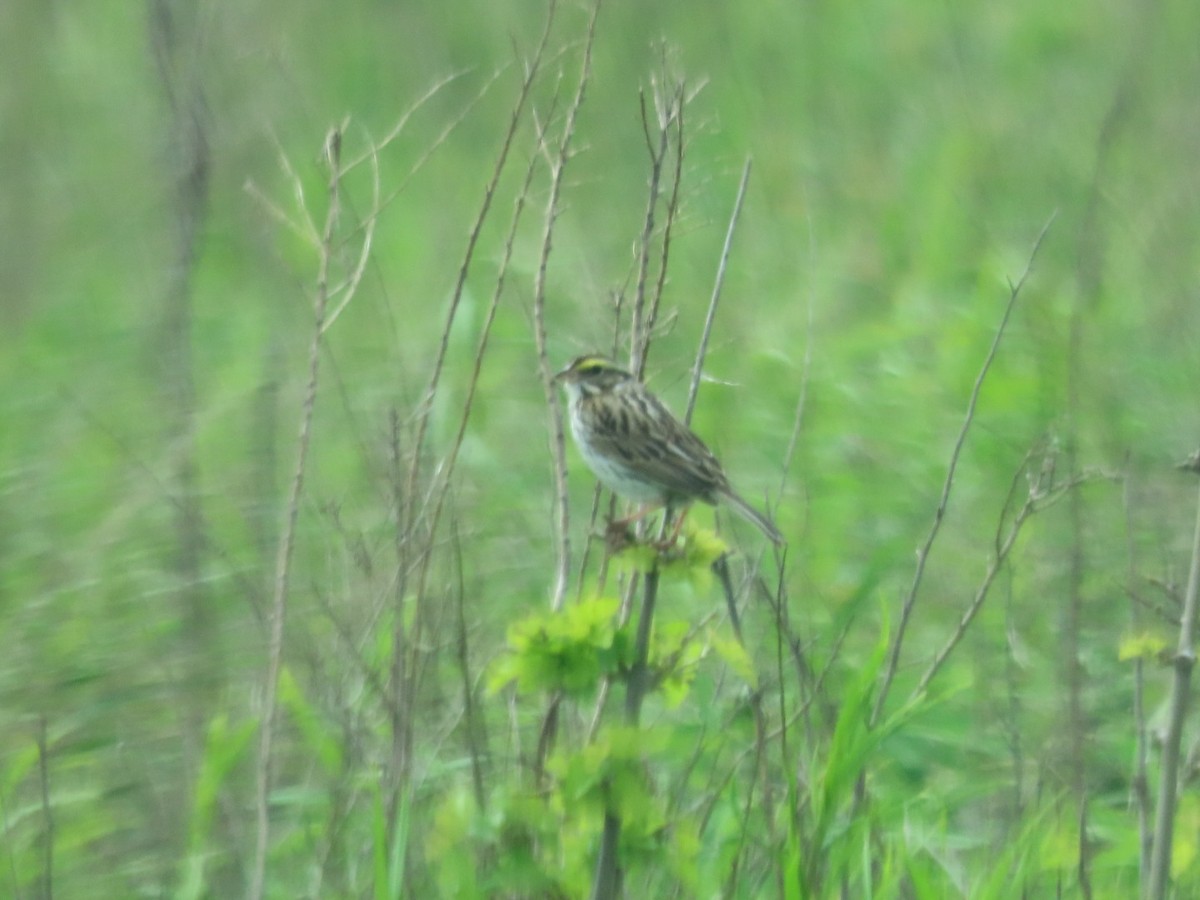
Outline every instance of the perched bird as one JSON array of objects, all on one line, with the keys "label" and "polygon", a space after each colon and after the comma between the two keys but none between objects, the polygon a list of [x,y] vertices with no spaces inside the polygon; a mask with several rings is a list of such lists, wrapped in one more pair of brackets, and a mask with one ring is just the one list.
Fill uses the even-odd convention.
[{"label": "perched bird", "polygon": [[555,376],[568,394],[571,431],[587,464],[602,483],[616,493],[645,507],[628,522],[661,505],[682,510],[698,499],[713,506],[720,500],[758,527],[773,543],[783,544],[784,538],[774,525],[733,490],[716,457],[688,427],[672,415],[665,405],[630,373],[602,355],[582,355]]}]

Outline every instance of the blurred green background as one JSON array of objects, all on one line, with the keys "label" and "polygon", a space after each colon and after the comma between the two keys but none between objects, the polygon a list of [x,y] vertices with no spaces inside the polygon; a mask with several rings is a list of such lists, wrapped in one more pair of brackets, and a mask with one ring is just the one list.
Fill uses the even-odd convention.
[{"label": "blurred green background", "polygon": [[[1136,826],[1126,804],[1134,735],[1131,665],[1117,660],[1121,637],[1140,629],[1170,638],[1169,616],[1131,625],[1131,594],[1164,606],[1187,574],[1192,485],[1170,466],[1195,449],[1198,428],[1200,185],[1200,7],[1191,2],[607,2],[602,9],[546,278],[549,362],[613,344],[612,294],[628,284],[645,215],[649,167],[638,96],[675,77],[697,93],[687,109],[681,201],[649,382],[680,410],[744,161],[753,162],[694,421],[746,497],[770,497],[791,544],[786,580],[797,631],[831,662],[831,698],[898,616],[979,368],[1041,228],[1052,222],[983,390],[898,674],[900,700],[953,628],[987,568],[1008,487],[1032,447],[1059,446],[1059,483],[1085,470],[1125,473],[1125,484],[1097,483],[1029,524],[993,596],[942,676],[947,698],[893,744],[887,770],[901,797],[919,798],[946,881],[970,896],[972,855],[1005,840],[989,824],[1007,794],[1094,796],[1115,897],[1136,889]],[[393,585],[389,415],[408,429],[429,376],[466,243],[547,10],[543,2],[16,2],[0,13],[0,794],[5,835],[0,895],[39,896],[50,864],[59,896],[222,896],[241,889],[253,833],[253,740],[266,656],[266,617],[305,381],[317,257],[272,209],[299,222],[293,170],[315,223],[324,218],[323,138],[343,120],[349,156],[382,139],[423,94],[450,76],[379,155],[383,206],[360,291],[328,331],[291,584],[286,660],[347,773],[377,772],[383,739],[359,668],[386,670],[388,628],[375,617]],[[533,182],[451,494],[461,561],[435,564],[430,592],[462,593],[477,671],[500,653],[508,624],[547,602],[554,556],[549,428],[530,320],[548,184],[543,170]],[[557,130],[576,83],[589,8],[567,3],[557,13],[544,66],[468,276],[431,422],[427,472],[450,447],[537,120]],[[296,700],[281,739],[271,896],[366,896],[369,881],[342,844],[328,846],[297,809],[337,793],[312,771]],[[448,756],[460,688],[447,650],[425,680],[409,890],[435,883],[417,835],[466,775]],[[346,180],[341,262],[352,261],[373,201],[365,165]],[[1083,771],[1063,729],[1072,670],[1082,679]],[[580,544],[592,482],[571,452],[575,539]],[[776,495],[801,396],[799,442],[784,496]],[[510,727],[501,697],[482,698],[493,730]],[[429,627],[434,656],[451,614],[441,611]],[[1155,668],[1146,685],[1152,711],[1167,679]],[[700,614],[720,607],[715,593],[691,599]],[[753,634],[773,647],[765,614]],[[361,641],[350,654],[337,628]]]}]

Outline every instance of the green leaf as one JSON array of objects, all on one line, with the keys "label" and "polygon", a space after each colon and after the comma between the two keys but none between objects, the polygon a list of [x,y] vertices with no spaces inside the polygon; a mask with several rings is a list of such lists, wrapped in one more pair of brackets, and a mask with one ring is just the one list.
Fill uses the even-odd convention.
[{"label": "green leaf", "polygon": [[614,674],[621,665],[626,640],[617,634],[616,617],[621,602],[615,598],[599,597],[588,599],[558,612],[536,613],[510,626],[508,634],[509,652],[495,663],[488,681],[489,689],[496,691],[515,681],[521,691],[562,691],[572,695],[581,695],[594,690],[603,676]]},{"label": "green leaf", "polygon": [[1146,631],[1138,634],[1128,635],[1121,640],[1118,651],[1118,658],[1121,662],[1137,659],[1152,661],[1160,659],[1169,646],[1168,641],[1160,636]]}]

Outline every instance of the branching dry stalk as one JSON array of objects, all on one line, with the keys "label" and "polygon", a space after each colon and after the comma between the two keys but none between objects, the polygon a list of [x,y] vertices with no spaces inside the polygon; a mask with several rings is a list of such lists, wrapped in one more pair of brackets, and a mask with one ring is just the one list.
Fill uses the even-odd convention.
[{"label": "branching dry stalk", "polygon": [[[520,190],[516,199],[512,218],[508,231],[488,308],[482,325],[462,407],[458,428],[448,452],[439,469],[440,485],[435,491],[430,516],[430,531],[436,531],[444,503],[466,434],[491,333],[507,281],[507,277],[520,224],[536,170],[537,156],[531,155]],[[540,132],[537,137],[539,142],[545,137]]]},{"label": "branching dry stalk", "polygon": [[912,583],[902,604],[900,616],[891,643],[883,676],[870,719],[870,724],[873,728],[879,721],[898,667],[908,624],[920,589],[928,556],[939,533],[948,505],[959,460],[974,418],[978,401],[984,382],[994,360],[1017,300],[1028,277],[1044,238],[1054,220],[1053,214],[1042,228],[1035,241],[1022,274],[1015,284],[1010,283],[1009,298],[987,354],[974,383],[963,422],[956,438],[947,469],[947,473],[929,532],[917,552],[917,564]]},{"label": "branching dry stalk", "polygon": [[[963,612],[954,631],[929,664],[910,696],[909,703],[913,702],[928,689],[930,684],[965,636],[969,627],[981,609],[997,577],[1002,570],[1026,522],[1035,514],[1052,506],[1072,491],[1096,480],[1115,480],[1115,476],[1086,472],[1061,485],[1045,485],[1035,478],[1024,502],[1017,510],[1005,533],[1002,518],[997,527],[994,549],[985,574],[971,601]],[[1005,505],[1007,509],[1014,499],[1023,474],[1027,472],[1031,456],[1027,456],[1013,478]]]},{"label": "branching dry stalk", "polygon": [[[646,210],[643,221],[643,230],[638,242],[637,269],[629,333],[630,337],[629,367],[639,379],[644,379],[649,347],[664,287],[674,222],[678,209],[681,170],[684,153],[683,136],[684,88],[680,82],[667,95],[657,84],[653,90],[654,118],[657,140],[653,137],[645,90],[640,93],[641,120],[651,165]],[[659,255],[660,268],[653,297],[647,294],[658,207],[662,193],[663,172],[671,145],[671,135],[673,125],[678,135],[675,151],[675,175]]]},{"label": "branching dry stalk", "polygon": [[300,416],[296,461],[278,547],[270,619],[266,673],[263,686],[262,711],[256,769],[256,829],[255,852],[247,896],[252,900],[262,900],[265,883],[266,861],[270,838],[269,809],[278,686],[282,664],[284,629],[297,524],[310,447],[312,422],[318,390],[321,353],[329,292],[329,281],[335,231],[340,217],[340,192],[342,172],[340,158],[343,127],[332,129],[325,142],[325,160],[329,170],[327,211],[321,240],[313,311],[314,323],[308,358],[308,381]]},{"label": "branching dry stalk", "polygon": [[[446,314],[446,319],[426,390],[416,410],[416,435],[413,443],[412,460],[407,482],[406,493],[411,498],[418,496],[424,445],[435,400],[444,368],[454,321],[457,316],[482,229],[489,215],[498,184],[503,173],[544,55],[556,9],[556,3],[552,2],[549,6],[544,30],[534,55],[526,71],[490,178],[485,188],[478,215],[469,233],[467,243]],[[415,520],[406,523],[411,535],[416,525]]]},{"label": "branching dry stalk", "polygon": [[[659,116],[660,127],[665,137],[672,122],[675,129],[674,167],[670,196],[667,202],[666,217],[662,231],[657,279],[644,322],[647,350],[657,325],[669,267],[671,246],[681,198],[682,170],[685,153],[685,140],[684,115],[689,98],[684,92],[684,86],[681,81],[672,100],[671,111],[665,117],[660,109]],[[644,352],[641,358],[642,371],[637,374],[643,375],[646,361]]]},{"label": "branching dry stalk", "polygon": [[535,278],[533,308],[533,323],[540,378],[547,407],[551,416],[551,452],[555,486],[556,559],[554,584],[551,596],[551,608],[556,611],[562,608],[567,593],[570,576],[570,543],[565,440],[562,409],[559,403],[548,354],[545,318],[546,279],[554,229],[557,220],[565,168],[573,154],[572,146],[579,114],[590,78],[597,21],[602,1],[597,0],[593,5],[584,43],[580,74],[574,96],[567,109],[558,143],[552,151],[543,144],[544,154],[551,173],[544,217],[540,256]]},{"label": "branching dry stalk", "polygon": [[[427,490],[421,490],[421,473],[425,442],[448,351],[450,339],[481,234],[520,127],[549,39],[556,5],[551,2],[542,36],[524,73],[493,170],[468,237],[451,296],[429,381],[415,413],[416,432],[408,454],[401,452],[401,416],[393,410],[390,426],[390,467],[396,521],[394,539],[397,570],[390,681],[396,698],[389,710],[393,733],[392,784],[388,815],[389,841],[395,825],[402,789],[409,775],[414,728],[413,713],[420,672],[422,633],[426,625],[426,591],[440,519],[469,420],[483,360],[504,285],[504,276],[511,253],[511,235],[477,351],[467,399],[462,410],[459,429],[447,455]],[[422,162],[462,119],[453,121],[422,157]],[[415,601],[416,611],[409,634],[405,605]],[[496,79],[494,75],[472,102],[477,102]],[[528,176],[516,214],[518,219],[528,188]],[[409,582],[410,568],[415,569],[412,586]],[[404,458],[408,458],[408,469],[404,473]]]}]

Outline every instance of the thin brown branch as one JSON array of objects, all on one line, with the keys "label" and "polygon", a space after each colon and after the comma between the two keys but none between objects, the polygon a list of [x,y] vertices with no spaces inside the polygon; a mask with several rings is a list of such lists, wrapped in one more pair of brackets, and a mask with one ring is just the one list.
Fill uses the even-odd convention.
[{"label": "thin brown branch", "polygon": [[[436,530],[469,423],[491,333],[507,281],[508,271],[521,221],[536,170],[536,155],[531,155],[521,188],[518,194],[488,308],[480,333],[459,421],[459,426],[446,457],[440,468],[440,485],[436,491],[429,519],[429,528],[431,532]],[[539,134],[539,140],[544,136]]]},{"label": "thin brown branch", "polygon": [[[445,87],[467,74],[465,69],[448,74],[435,82],[403,111],[393,126],[379,142],[370,144],[367,150],[358,156],[350,159],[345,165],[343,170],[346,174],[355,169],[365,161],[371,160],[373,165],[377,165],[378,153],[388,147],[403,131],[412,117]],[[487,83],[491,84],[499,73],[497,71]]]},{"label": "thin brown branch", "polygon": [[895,633],[891,640],[887,661],[869,723],[874,727],[881,715],[897,670],[907,628],[921,585],[928,556],[939,533],[947,509],[957,467],[968,434],[972,425],[983,384],[995,358],[1017,300],[1028,277],[1044,238],[1055,218],[1056,214],[1049,218],[1037,236],[1027,260],[1025,268],[1015,285],[1010,283],[1009,297],[999,324],[972,389],[963,422],[958,433],[951,453],[946,476],[930,529],[924,541],[917,551],[917,564],[912,583],[903,601]]},{"label": "thin brown branch", "polygon": [[[356,294],[370,256],[377,216],[371,215],[364,224],[360,244],[358,261],[348,278],[334,290],[330,292],[331,296],[340,293],[343,299],[331,309],[323,328],[327,331],[347,307]],[[372,190],[372,210],[379,210],[381,187],[378,148],[372,146],[367,155],[371,162]]]},{"label": "thin brown branch", "polygon": [[272,774],[273,746],[279,678],[282,665],[284,628],[297,524],[311,438],[313,417],[318,390],[321,353],[334,235],[340,214],[341,169],[340,164],[341,128],[335,128],[328,134],[325,145],[326,161],[329,168],[328,203],[319,256],[313,314],[314,324],[308,359],[308,382],[300,417],[296,462],[279,542],[270,615],[266,673],[263,688],[262,712],[256,770],[256,831],[255,852],[247,896],[252,900],[259,900],[263,896],[269,837],[269,799]]},{"label": "thin brown branch", "polygon": [[[647,289],[658,205],[660,199],[663,168],[669,147],[671,121],[677,111],[677,100],[683,95],[678,89],[672,93],[672,99],[665,114],[659,107],[657,88],[653,97],[658,141],[654,140],[645,89],[638,94],[644,135],[651,165],[646,210],[643,220],[643,229],[638,241],[637,270],[630,324],[630,369],[639,379],[644,378],[650,339],[649,315],[646,311]],[[683,150],[681,142],[677,152],[681,158]],[[661,271],[660,278],[665,277],[665,271]]]},{"label": "thin brown branch", "polygon": [[[467,277],[474,259],[476,246],[490,211],[497,187],[505,167],[547,45],[557,3],[552,2],[549,7],[545,26],[540,41],[524,77],[490,178],[485,188],[479,211],[469,234],[457,277],[452,293],[428,385],[416,411],[416,431],[406,492],[410,498],[416,497],[420,482],[421,462],[434,401],[438,391],[448,351],[450,336],[463,296]],[[411,531],[415,522],[409,521],[405,525]]]},{"label": "thin brown branch", "polygon": [[691,375],[688,399],[683,419],[684,423],[690,424],[698,392],[700,378],[723,286],[734,235],[744,201],[753,162],[748,158],[745,162],[733,209],[731,213],[700,340],[696,352]]},{"label": "thin brown branch", "polygon": [[562,607],[567,593],[570,576],[570,540],[565,441],[562,411],[548,356],[545,315],[547,270],[559,208],[565,168],[572,155],[572,145],[579,114],[590,78],[597,20],[602,0],[597,0],[593,5],[585,39],[579,79],[574,96],[567,109],[561,134],[553,152],[544,145],[550,172],[550,183],[544,215],[541,251],[535,277],[533,308],[533,324],[540,378],[547,407],[551,416],[551,452],[555,486],[555,574],[551,597],[551,608],[557,610]]},{"label": "thin brown branch", "polygon": [[[667,204],[666,217],[662,231],[658,276],[645,321],[647,343],[653,335],[658,319],[665,288],[675,223],[678,215],[681,191],[683,162],[685,154],[684,129],[684,113],[686,105],[684,86],[681,81],[672,100],[674,111],[672,115],[676,134],[674,158],[675,162],[670,197]],[[645,360],[643,356],[642,365],[644,370]]]},{"label": "thin brown branch", "polygon": [[[935,656],[919,680],[910,697],[910,702],[925,692],[949,657],[962,640],[971,624],[983,606],[997,577],[1002,570],[1027,520],[1034,514],[1051,506],[1069,493],[1094,480],[1112,478],[1106,475],[1085,473],[1065,484],[1057,486],[1044,493],[1040,490],[1031,490],[1028,497],[1016,513],[1007,531],[1001,539],[1002,523],[997,530],[996,550],[989,561],[986,572],[971,602],[963,612],[953,633]],[[1010,497],[1016,489],[1025,466],[1021,466],[1010,487]]]}]

